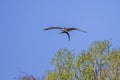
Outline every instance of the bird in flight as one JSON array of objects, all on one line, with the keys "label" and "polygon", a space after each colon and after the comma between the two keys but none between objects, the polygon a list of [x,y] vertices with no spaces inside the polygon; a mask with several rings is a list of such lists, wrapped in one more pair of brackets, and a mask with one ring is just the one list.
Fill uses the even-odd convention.
[{"label": "bird in flight", "polygon": [[62,32],[58,34],[64,33],[67,34],[69,40],[70,40],[70,36],[69,32],[73,30],[77,30],[82,32],[87,33],[87,32],[80,29],[71,27],[72,28],[68,28],[56,27],[50,27],[48,28],[43,29],[46,30],[58,29],[62,31]]}]

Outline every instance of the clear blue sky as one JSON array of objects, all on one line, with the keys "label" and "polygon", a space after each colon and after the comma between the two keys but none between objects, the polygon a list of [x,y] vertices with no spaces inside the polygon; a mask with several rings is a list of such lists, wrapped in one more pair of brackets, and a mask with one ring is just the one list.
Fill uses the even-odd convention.
[{"label": "clear blue sky", "polygon": [[[51,59],[59,49],[66,48],[76,53],[81,51],[83,49],[87,49],[93,41],[97,40],[112,39],[113,46],[118,47],[119,47],[120,43],[120,0],[0,0],[0,56],[0,79],[3,80],[14,80],[14,76],[15,77],[19,76],[19,72],[25,71],[24,72],[32,74],[36,76],[41,76],[45,74],[47,70],[51,70],[53,68],[50,64]],[[47,31],[43,31],[44,28],[51,27],[51,26],[72,27],[74,27],[82,29],[88,32],[88,34],[85,34],[80,32],[74,31],[70,32],[71,36],[71,41],[68,41],[67,36],[63,34],[61,35],[57,34],[60,32],[57,30]]]}]

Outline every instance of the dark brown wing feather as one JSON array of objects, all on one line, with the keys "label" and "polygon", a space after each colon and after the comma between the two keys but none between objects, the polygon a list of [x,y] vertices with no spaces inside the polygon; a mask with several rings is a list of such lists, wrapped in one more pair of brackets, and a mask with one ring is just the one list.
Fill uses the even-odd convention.
[{"label": "dark brown wing feather", "polygon": [[70,36],[68,32],[64,32],[68,35],[69,42],[70,40]]},{"label": "dark brown wing feather", "polygon": [[50,28],[46,28],[43,30],[47,30],[56,29],[63,29],[60,27],[48,27]]},{"label": "dark brown wing feather", "polygon": [[86,33],[87,33],[87,32],[77,28],[67,28],[67,31],[76,30]]}]

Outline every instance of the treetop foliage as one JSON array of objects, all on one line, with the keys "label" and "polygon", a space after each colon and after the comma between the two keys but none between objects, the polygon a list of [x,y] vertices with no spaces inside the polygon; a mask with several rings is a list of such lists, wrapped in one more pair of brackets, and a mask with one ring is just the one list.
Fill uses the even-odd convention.
[{"label": "treetop foliage", "polygon": [[76,56],[70,51],[66,49],[59,50],[56,54],[54,58],[53,56],[51,63],[54,67],[55,68],[51,71],[48,71],[43,80],[120,80],[120,49],[115,49],[110,47],[112,46],[110,41],[109,40],[105,40],[103,41],[96,41],[87,49],[89,50],[83,50]]}]

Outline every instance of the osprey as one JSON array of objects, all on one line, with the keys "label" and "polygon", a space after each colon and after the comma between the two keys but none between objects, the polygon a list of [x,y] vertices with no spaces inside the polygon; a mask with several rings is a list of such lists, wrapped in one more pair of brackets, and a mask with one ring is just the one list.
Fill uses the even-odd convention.
[{"label": "osprey", "polygon": [[70,36],[69,31],[76,30],[86,33],[87,33],[87,32],[80,29],[74,28],[73,27],[69,28],[56,27],[50,27],[48,28],[43,29],[46,30],[58,29],[62,31],[62,32],[58,34],[64,33],[68,35],[68,39],[70,40]]}]

